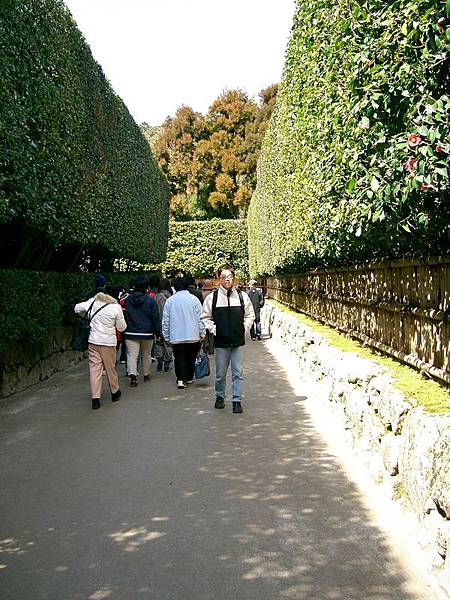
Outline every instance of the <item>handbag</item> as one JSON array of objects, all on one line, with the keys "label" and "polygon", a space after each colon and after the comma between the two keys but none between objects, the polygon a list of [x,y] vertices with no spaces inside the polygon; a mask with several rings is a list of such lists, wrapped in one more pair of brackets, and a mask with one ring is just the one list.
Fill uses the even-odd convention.
[{"label": "handbag", "polygon": [[195,377],[197,380],[210,375],[210,371],[209,358],[207,353],[205,350],[203,342],[200,347],[199,351],[195,360]]},{"label": "handbag", "polygon": [[71,345],[72,350],[76,351],[85,352],[88,348],[89,338],[91,327],[91,321],[94,316],[108,304],[105,304],[98,309],[96,311],[92,316],[91,313],[92,309],[95,299],[91,304],[86,313],[79,321],[73,332],[72,336]]}]

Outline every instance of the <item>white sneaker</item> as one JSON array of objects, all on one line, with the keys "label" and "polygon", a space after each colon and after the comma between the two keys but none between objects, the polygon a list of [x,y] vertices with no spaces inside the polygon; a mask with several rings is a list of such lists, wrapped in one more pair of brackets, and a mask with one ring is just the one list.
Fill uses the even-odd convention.
[{"label": "white sneaker", "polygon": [[182,389],[186,387],[183,381],[181,380],[177,380],[177,385],[178,389]]},{"label": "white sneaker", "polygon": [[190,381],[186,381],[186,384],[192,384],[194,380],[188,380]]}]

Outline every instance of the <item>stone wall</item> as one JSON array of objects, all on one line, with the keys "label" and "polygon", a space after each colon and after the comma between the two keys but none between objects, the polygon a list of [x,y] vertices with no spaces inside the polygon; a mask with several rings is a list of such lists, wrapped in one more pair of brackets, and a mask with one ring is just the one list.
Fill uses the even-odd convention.
[{"label": "stone wall", "polygon": [[426,550],[432,567],[444,588],[450,594],[450,414],[429,414],[393,387],[391,378],[381,365],[352,353],[339,350],[330,346],[322,336],[304,324],[294,315],[282,311],[267,301],[261,315],[263,331],[267,331],[287,348],[294,357],[300,373],[319,385],[335,418],[337,427],[346,438],[376,481],[387,485],[393,499],[414,510],[421,524],[423,537],[420,541]]},{"label": "stone wall", "polygon": [[64,370],[83,359],[83,353],[72,351],[70,347],[72,328],[59,328],[44,341],[35,344],[7,346],[1,356],[1,397],[6,397],[23,390],[39,382],[49,378],[53,374]]}]

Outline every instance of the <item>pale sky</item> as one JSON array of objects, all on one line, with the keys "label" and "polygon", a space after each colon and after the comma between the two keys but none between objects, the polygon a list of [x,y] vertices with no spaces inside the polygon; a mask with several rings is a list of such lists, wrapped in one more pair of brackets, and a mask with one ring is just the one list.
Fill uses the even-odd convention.
[{"label": "pale sky", "polygon": [[180,105],[185,104],[202,113],[206,113],[210,105],[224,89],[242,88],[256,99],[258,92],[269,85],[280,81],[295,7],[295,0],[64,0],[115,91],[124,101],[137,123],[145,121],[152,125],[161,124],[168,115],[173,116]]}]

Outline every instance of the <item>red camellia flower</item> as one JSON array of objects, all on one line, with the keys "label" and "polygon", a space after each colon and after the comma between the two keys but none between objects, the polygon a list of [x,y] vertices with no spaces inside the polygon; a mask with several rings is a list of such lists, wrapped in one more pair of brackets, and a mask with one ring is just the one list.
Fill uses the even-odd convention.
[{"label": "red camellia flower", "polygon": [[414,148],[418,146],[421,142],[421,140],[420,136],[414,133],[411,133],[408,137],[407,141],[408,145],[410,148]]},{"label": "red camellia flower", "polygon": [[414,167],[417,162],[417,159],[413,158],[411,158],[405,163],[404,167],[408,172],[412,171]]},{"label": "red camellia flower", "polygon": [[438,145],[437,147],[436,145],[435,152],[437,153],[441,153],[443,151],[442,147]]},{"label": "red camellia flower", "polygon": [[420,190],[422,190],[423,191],[428,189],[429,188],[428,184],[424,183],[423,182],[420,186]]}]

